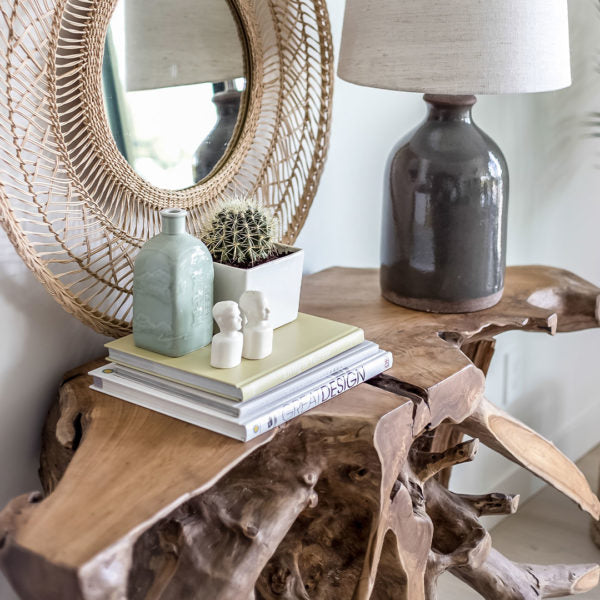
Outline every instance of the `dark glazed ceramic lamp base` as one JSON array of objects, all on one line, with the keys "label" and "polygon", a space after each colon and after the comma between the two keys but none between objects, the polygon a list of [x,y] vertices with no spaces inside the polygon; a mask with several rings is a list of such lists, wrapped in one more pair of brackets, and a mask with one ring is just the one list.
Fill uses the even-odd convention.
[{"label": "dark glazed ceramic lamp base", "polygon": [[216,105],[218,121],[215,126],[197,149],[194,156],[193,175],[196,183],[208,176],[224,155],[228,146],[232,139],[238,119],[241,101],[242,93],[235,89],[228,89],[214,95],[212,102]]},{"label": "dark glazed ceramic lamp base", "polygon": [[504,157],[496,143],[472,122],[471,110],[476,101],[475,96],[441,96],[425,95],[430,112],[424,123],[394,148],[387,166],[384,205],[382,249],[381,286],[383,296],[393,303],[421,311],[448,313],[472,312],[491,307],[501,300],[504,284],[508,197],[508,170]]}]

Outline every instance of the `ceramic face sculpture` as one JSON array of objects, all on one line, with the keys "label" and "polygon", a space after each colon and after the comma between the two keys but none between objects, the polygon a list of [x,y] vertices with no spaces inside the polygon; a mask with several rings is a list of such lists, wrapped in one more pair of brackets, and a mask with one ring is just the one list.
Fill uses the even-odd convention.
[{"label": "ceramic face sculpture", "polygon": [[211,352],[211,366],[223,369],[232,368],[240,364],[242,356],[243,340],[243,336],[240,330],[242,327],[242,317],[237,303],[230,301],[225,301],[216,304],[213,309],[213,316],[221,332],[213,337]]},{"label": "ceramic face sculpture", "polygon": [[247,359],[258,360],[265,358],[272,353],[273,337],[273,327],[270,321],[270,309],[267,298],[263,292],[259,291],[247,291],[240,297],[240,308],[243,312],[245,323],[243,329],[244,340],[243,349],[243,357]]}]

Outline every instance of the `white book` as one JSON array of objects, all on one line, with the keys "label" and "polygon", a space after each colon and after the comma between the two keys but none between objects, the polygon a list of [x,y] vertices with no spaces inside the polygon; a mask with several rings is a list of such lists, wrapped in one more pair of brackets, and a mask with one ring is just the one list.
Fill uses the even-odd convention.
[{"label": "white book", "polygon": [[307,389],[283,398],[280,404],[244,419],[231,416],[207,407],[196,401],[183,398],[125,378],[110,372],[110,366],[96,369],[90,373],[94,379],[91,389],[101,392],[218,433],[243,441],[248,441],[290,420],[383,372],[391,367],[393,359],[391,353],[380,350],[375,356],[362,363],[327,378]]},{"label": "white book", "polygon": [[239,401],[249,400],[298,375],[364,342],[364,331],[357,327],[306,314],[300,313],[295,321],[274,330],[273,346],[278,350],[262,360],[251,360],[243,359],[239,365],[230,369],[218,369],[211,366],[211,345],[177,358],[165,356],[137,347],[133,334],[107,343],[110,362],[123,365],[191,387]]},{"label": "white book", "polygon": [[202,390],[171,381],[145,372],[118,364],[114,364],[110,367],[116,375],[156,389],[163,392],[185,399],[196,401],[209,408],[239,418],[247,418],[253,414],[262,413],[270,407],[280,404],[282,397],[288,397],[311,388],[325,379],[356,366],[375,356],[379,351],[379,346],[371,341],[363,343],[269,390],[250,400],[241,402],[227,398]]}]

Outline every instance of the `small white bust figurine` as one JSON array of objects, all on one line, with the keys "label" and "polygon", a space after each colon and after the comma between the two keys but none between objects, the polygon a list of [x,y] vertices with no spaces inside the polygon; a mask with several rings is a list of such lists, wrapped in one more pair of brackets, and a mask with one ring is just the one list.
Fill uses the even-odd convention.
[{"label": "small white bust figurine", "polygon": [[273,339],[273,328],[269,318],[271,313],[266,296],[262,291],[247,291],[241,296],[239,305],[244,317],[243,335],[244,339],[243,346],[243,357],[247,359],[258,360],[265,358],[272,353]]},{"label": "small white bust figurine", "polygon": [[213,308],[213,316],[221,332],[213,336],[211,352],[211,366],[216,368],[225,369],[236,367],[241,363],[243,344],[243,336],[240,330],[242,326],[242,319],[238,304],[232,301],[224,301],[216,304]]}]

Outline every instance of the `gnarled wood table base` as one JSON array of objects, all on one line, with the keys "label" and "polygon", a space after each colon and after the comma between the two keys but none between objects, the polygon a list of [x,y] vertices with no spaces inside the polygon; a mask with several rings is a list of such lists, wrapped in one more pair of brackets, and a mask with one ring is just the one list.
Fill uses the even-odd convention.
[{"label": "gnarled wood table base", "polygon": [[[88,365],[67,375],[45,425],[41,475],[46,497],[34,494],[15,499],[0,515],[0,566],[23,599],[63,600],[146,599],[180,600],[435,599],[438,576],[447,570],[469,584],[485,598],[507,600],[548,598],[587,591],[599,583],[597,565],[549,566],[517,565],[494,550],[479,517],[488,514],[511,514],[517,509],[518,497],[497,493],[477,497],[455,494],[445,487],[449,467],[474,459],[480,441],[555,486],[597,519],[600,503],[577,468],[549,442],[484,399],[484,375],[493,351],[493,336],[505,330],[566,331],[598,326],[598,289],[564,271],[533,267],[509,269],[505,298],[497,307],[470,315],[429,315],[395,307],[379,297],[376,272],[335,269],[306,278],[302,310],[362,326],[369,338],[395,353],[395,366],[388,373],[313,410],[276,431],[245,445],[89,390]],[[460,443],[464,432],[473,437]]]}]

